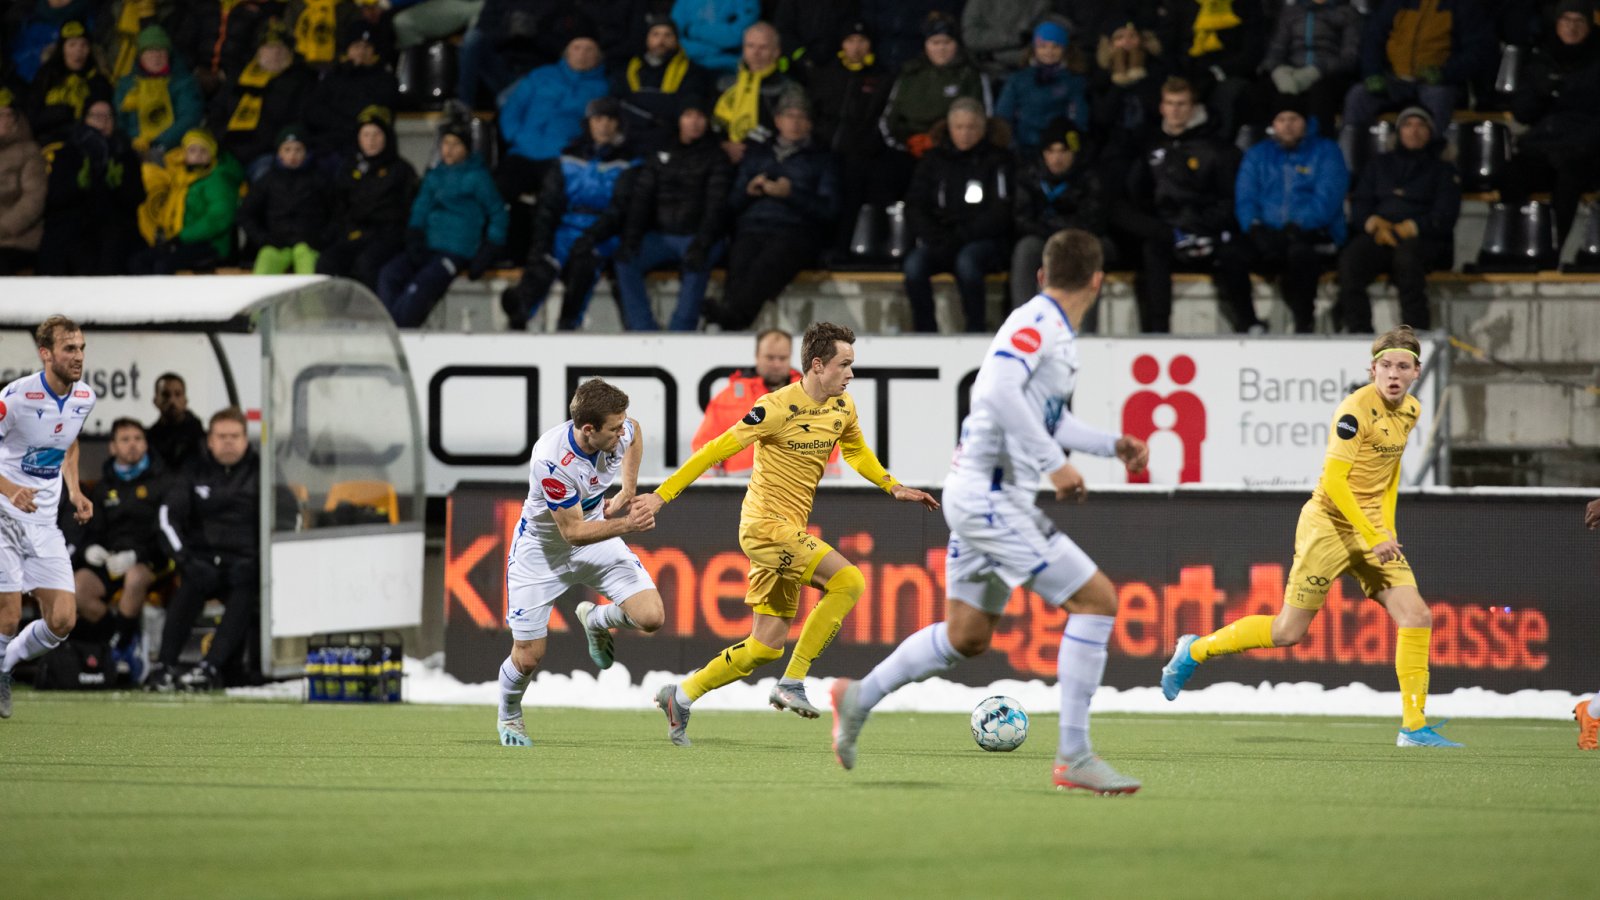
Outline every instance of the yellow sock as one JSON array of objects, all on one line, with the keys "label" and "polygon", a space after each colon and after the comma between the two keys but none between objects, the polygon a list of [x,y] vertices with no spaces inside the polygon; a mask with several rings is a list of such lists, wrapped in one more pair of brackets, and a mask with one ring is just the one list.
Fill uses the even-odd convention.
[{"label": "yellow sock", "polygon": [[1241,618],[1208,635],[1198,638],[1190,647],[1191,658],[1197,662],[1203,662],[1212,657],[1239,653],[1250,649],[1269,648],[1274,646],[1271,636],[1272,616],[1262,615],[1253,615]]},{"label": "yellow sock", "polygon": [[1401,694],[1403,715],[1403,729],[1412,730],[1426,725],[1424,710],[1429,686],[1429,654],[1432,628],[1399,628],[1396,649],[1395,666]]},{"label": "yellow sock", "polygon": [[750,637],[726,649],[682,682],[681,687],[693,701],[710,691],[748,676],[758,667],[781,658],[783,654],[783,647],[770,647]]},{"label": "yellow sock", "polygon": [[784,675],[785,679],[805,679],[815,658],[822,653],[838,633],[843,621],[865,590],[864,576],[857,567],[850,565],[835,573],[826,584],[824,595],[806,619]]}]

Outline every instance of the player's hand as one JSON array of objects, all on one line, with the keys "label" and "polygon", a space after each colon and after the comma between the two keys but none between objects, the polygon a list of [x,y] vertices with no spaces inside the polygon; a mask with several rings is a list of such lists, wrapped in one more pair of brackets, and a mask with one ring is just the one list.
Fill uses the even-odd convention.
[{"label": "player's hand", "polygon": [[88,497],[80,493],[70,498],[74,508],[75,520],[80,524],[87,523],[93,517],[94,507]]},{"label": "player's hand", "polygon": [[627,520],[631,531],[636,533],[653,530],[656,526],[655,513],[646,505],[641,505],[636,503],[630,507]]},{"label": "player's hand", "polygon": [[665,504],[658,494],[651,492],[634,498],[631,503],[630,516],[643,508],[652,519]]},{"label": "player's hand", "polygon": [[1086,484],[1080,472],[1069,463],[1065,463],[1059,468],[1049,474],[1050,483],[1054,487],[1057,500],[1071,499],[1078,502],[1082,502],[1086,498],[1087,492]]},{"label": "player's hand", "polygon": [[940,509],[940,504],[933,496],[923,491],[900,484],[892,488],[890,494],[894,499],[905,502],[912,502],[919,503],[929,510],[935,511]]},{"label": "player's hand", "polygon": [[1148,462],[1148,447],[1144,441],[1131,435],[1125,435],[1118,439],[1115,448],[1115,454],[1118,459],[1123,462],[1130,473],[1137,474],[1144,471]]},{"label": "player's hand", "polygon": [[1374,546],[1371,551],[1381,565],[1396,560],[1403,560],[1401,549],[1402,545],[1396,540],[1391,538]]},{"label": "player's hand", "polygon": [[635,494],[632,490],[622,489],[605,503],[604,518],[615,518],[630,511]]},{"label": "player's hand", "polygon": [[1589,503],[1586,508],[1585,517],[1585,524],[1591,530],[1595,530],[1600,527],[1600,498]]},{"label": "player's hand", "polygon": [[18,488],[12,493],[7,496],[10,501],[19,511],[27,513],[36,511],[37,507],[34,499],[35,491],[31,488],[23,486]]}]

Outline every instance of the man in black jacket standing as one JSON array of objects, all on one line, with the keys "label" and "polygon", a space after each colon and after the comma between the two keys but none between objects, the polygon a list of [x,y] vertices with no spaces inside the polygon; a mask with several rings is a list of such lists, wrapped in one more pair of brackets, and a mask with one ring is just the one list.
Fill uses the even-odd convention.
[{"label": "man in black jacket standing", "polygon": [[240,410],[229,406],[210,417],[205,450],[171,486],[158,516],[166,552],[176,561],[182,582],[168,606],[159,660],[145,687],[152,690],[172,690],[176,680],[174,670],[207,598],[223,599],[227,608],[209,649],[198,667],[182,676],[181,685],[187,689],[208,690],[222,687],[221,671],[242,651],[252,623],[258,618],[260,597],[259,512],[260,460],[248,443],[246,418]]},{"label": "man in black jacket standing", "polygon": [[148,428],[146,434],[149,447],[166,465],[169,471],[176,472],[182,471],[191,459],[200,454],[206,438],[206,428],[188,408],[185,380],[179,373],[169,371],[158,376],[154,384],[153,404],[159,411],[159,419]]},{"label": "man in black jacket standing", "polygon": [[733,172],[716,138],[709,133],[708,105],[700,98],[684,98],[674,141],[647,156],[626,201],[621,243],[615,257],[617,286],[625,327],[634,331],[659,329],[644,282],[646,272],[670,262],[682,262],[679,296],[668,327],[672,331],[696,331],[711,269],[722,255],[723,212]]}]

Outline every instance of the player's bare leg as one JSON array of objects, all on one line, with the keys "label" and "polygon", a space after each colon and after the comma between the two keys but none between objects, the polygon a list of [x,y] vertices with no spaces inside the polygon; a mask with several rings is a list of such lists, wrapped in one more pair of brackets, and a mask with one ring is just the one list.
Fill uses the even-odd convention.
[{"label": "player's bare leg", "polygon": [[[6,644],[3,659],[0,663],[0,718],[9,718],[11,711],[11,694],[12,672],[19,663],[41,656],[60,645],[75,626],[77,619],[76,601],[73,592],[42,588],[33,591],[41,610],[41,618],[31,623]],[[0,604],[4,609],[0,613],[0,629],[9,629],[13,634],[20,619],[20,594],[8,594]]]},{"label": "player's bare leg", "polygon": [[[17,635],[21,614],[20,593],[12,592],[0,593],[0,660],[3,660],[9,644]],[[9,670],[0,670],[0,719],[9,718],[12,712],[12,698],[11,694],[12,678]]]},{"label": "player's bare leg", "polygon": [[1285,604],[1269,623],[1264,616],[1247,616],[1232,622],[1211,634],[1203,636],[1188,634],[1179,637],[1169,662],[1162,668],[1161,685],[1166,699],[1175,700],[1202,661],[1217,655],[1225,655],[1263,647],[1284,647],[1296,644],[1303,639],[1318,611]]},{"label": "player's bare leg", "polygon": [[1060,736],[1052,778],[1057,789],[1082,789],[1105,795],[1134,793],[1142,786],[1141,782],[1118,772],[1094,753],[1089,740],[1089,707],[1092,696],[1098,689],[1103,678],[1108,645],[1117,609],[1116,590],[1103,572],[1096,570],[1086,583],[1067,599],[1065,606],[1070,614],[1061,642],[1058,657],[1058,687],[1061,697]]},{"label": "player's bare leg", "polygon": [[614,637],[610,629],[621,628],[651,633],[659,629],[664,622],[664,608],[659,592],[654,589],[647,589],[630,596],[619,603],[601,605],[588,601],[577,604],[574,616],[586,635],[590,657],[600,669],[608,669],[614,662]]},{"label": "player's bare leg", "polygon": [[1402,726],[1397,736],[1396,745],[1402,747],[1450,748],[1464,746],[1438,734],[1427,722],[1424,711],[1429,685],[1429,655],[1431,640],[1431,611],[1415,586],[1400,585],[1380,591],[1377,600],[1384,605],[1397,626],[1395,667],[1401,695],[1403,717]]},{"label": "player's bare leg", "polygon": [[522,707],[522,699],[547,646],[547,637],[528,640],[515,640],[510,657],[502,664],[499,677],[500,695],[497,731],[502,746],[531,746],[531,739],[526,730]]},{"label": "player's bare leg", "polygon": [[822,713],[807,697],[804,680],[813,662],[827,647],[838,633],[843,621],[865,590],[865,581],[859,570],[837,551],[830,551],[817,564],[812,572],[811,585],[824,592],[824,596],[808,615],[785,672],[769,695],[769,702],[775,709],[792,711],[803,718],[816,719]]}]

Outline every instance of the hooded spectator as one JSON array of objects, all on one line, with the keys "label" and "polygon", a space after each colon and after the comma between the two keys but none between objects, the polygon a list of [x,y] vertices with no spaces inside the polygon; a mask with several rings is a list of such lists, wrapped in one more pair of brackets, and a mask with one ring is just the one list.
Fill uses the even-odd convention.
[{"label": "hooded spectator", "polygon": [[33,82],[28,101],[28,118],[41,145],[62,140],[82,118],[87,106],[94,101],[112,101],[114,93],[112,85],[99,66],[85,24],[78,20],[69,20],[61,26],[60,38],[47,52],[45,60]]},{"label": "hooded spectator", "polygon": [[49,162],[49,189],[37,271],[44,276],[101,276],[125,274],[130,254],[139,247],[137,211],[145,196],[140,160],[125,136],[115,131],[115,117],[108,99],[89,101],[82,121],[69,131],[66,140],[55,148]]},{"label": "hooded spectator", "polygon": [[252,185],[240,209],[239,219],[248,244],[258,247],[253,274],[316,273],[317,248],[328,221],[328,189],[312,164],[302,127],[291,125],[280,132],[272,165]]},{"label": "hooded spectator", "polygon": [[161,167],[147,162],[143,167],[146,200],[139,210],[139,229],[149,248],[135,253],[129,267],[134,274],[171,274],[182,269],[215,267],[233,256],[239,189],[244,173],[236,160],[225,151],[220,151],[214,136],[202,129],[193,129],[184,135],[180,146],[166,152]]},{"label": "hooded spectator", "polygon": [[416,187],[416,172],[399,154],[390,109],[371,106],[356,117],[354,149],[343,157],[332,186],[333,207],[316,267],[320,274],[351,277],[376,292],[378,275],[383,265],[404,249],[406,221]]},{"label": "hooded spectator", "polygon": [[186,65],[174,60],[171,39],[160,26],[150,25],[141,31],[136,42],[138,54],[133,71],[118,82],[113,103],[119,115],[118,130],[128,135],[135,150],[153,160],[161,160],[168,151],[177,147],[183,136],[202,123],[203,105],[198,86]]},{"label": "hooded spectator", "polygon": [[0,87],[0,275],[14,275],[21,269],[32,265],[42,238],[47,192],[47,172],[40,148],[34,141],[28,121],[16,101],[16,95],[8,88]]}]

